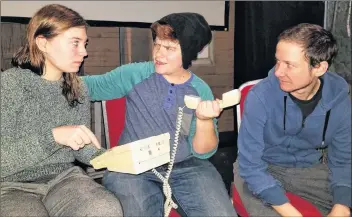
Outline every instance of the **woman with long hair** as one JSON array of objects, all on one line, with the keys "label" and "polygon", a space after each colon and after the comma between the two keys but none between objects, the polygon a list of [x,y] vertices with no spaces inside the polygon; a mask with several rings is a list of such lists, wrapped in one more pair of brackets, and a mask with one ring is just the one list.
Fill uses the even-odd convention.
[{"label": "woman with long hair", "polygon": [[77,75],[82,62],[87,53],[86,49],[87,41],[87,25],[85,20],[76,12],[64,6],[56,4],[43,6],[30,20],[27,29],[26,42],[14,56],[12,62],[15,67],[1,73],[1,215],[8,216],[122,216],[121,204],[116,197],[83,172],[82,168],[73,165],[75,159],[88,165],[90,160],[102,152],[99,142],[89,129],[90,121],[90,102],[87,95],[88,89]]}]

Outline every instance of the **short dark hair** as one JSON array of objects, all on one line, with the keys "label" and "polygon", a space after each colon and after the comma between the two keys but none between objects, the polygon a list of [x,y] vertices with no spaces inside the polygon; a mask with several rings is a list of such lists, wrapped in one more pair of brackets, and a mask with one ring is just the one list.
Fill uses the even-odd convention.
[{"label": "short dark hair", "polygon": [[[151,25],[152,34],[161,39],[162,40],[170,40],[175,42],[178,41],[176,34],[174,30],[169,24],[162,22],[156,22]],[[156,39],[154,38],[153,38],[154,40]]]},{"label": "short dark hair", "polygon": [[327,61],[330,67],[333,60],[336,55],[338,50],[335,38],[333,37],[332,33],[326,30],[322,27],[318,25],[314,24],[304,23],[300,24],[292,27],[282,32],[278,37],[278,41],[288,41],[297,43],[303,46],[306,58],[308,59],[311,67],[316,67],[321,61]]}]

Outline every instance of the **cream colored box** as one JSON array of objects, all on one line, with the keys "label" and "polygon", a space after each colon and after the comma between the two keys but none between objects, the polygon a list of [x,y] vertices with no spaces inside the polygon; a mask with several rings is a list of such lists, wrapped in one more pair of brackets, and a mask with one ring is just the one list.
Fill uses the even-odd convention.
[{"label": "cream colored box", "polygon": [[160,135],[147,138],[123,145],[120,145],[108,150],[101,155],[91,160],[90,162],[95,169],[99,169],[106,168],[111,171],[134,174],[139,174],[154,168],[170,162],[170,133],[166,133]]}]

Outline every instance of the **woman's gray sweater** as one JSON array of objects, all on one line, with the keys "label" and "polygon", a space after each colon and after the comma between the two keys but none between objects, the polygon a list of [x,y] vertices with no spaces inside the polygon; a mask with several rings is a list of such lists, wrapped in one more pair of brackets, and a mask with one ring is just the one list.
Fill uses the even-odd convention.
[{"label": "woman's gray sweater", "polygon": [[86,125],[89,129],[90,125],[90,103],[87,93],[87,89],[82,81],[82,96],[79,104],[73,108],[69,106],[67,101],[62,94],[61,81],[48,81],[28,70],[17,68],[12,68],[1,73],[1,163],[0,171],[1,177],[0,181],[9,181],[24,182],[50,179],[67,169],[73,166],[75,159],[88,165],[91,158],[98,150],[92,145],[87,145],[82,149],[75,151],[68,147],[56,143],[53,138],[52,129],[59,126],[68,125]]}]

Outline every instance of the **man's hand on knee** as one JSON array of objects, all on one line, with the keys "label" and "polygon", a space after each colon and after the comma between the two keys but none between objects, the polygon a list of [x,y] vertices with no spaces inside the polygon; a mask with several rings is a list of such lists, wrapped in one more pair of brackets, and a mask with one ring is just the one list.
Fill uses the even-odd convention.
[{"label": "man's hand on knee", "polygon": [[302,214],[290,203],[284,203],[286,204],[272,206],[280,215],[286,217],[290,216],[295,217],[302,217]]},{"label": "man's hand on knee", "polygon": [[344,205],[340,204],[335,204],[328,215],[328,217],[349,217],[351,213],[350,212],[350,208]]}]

